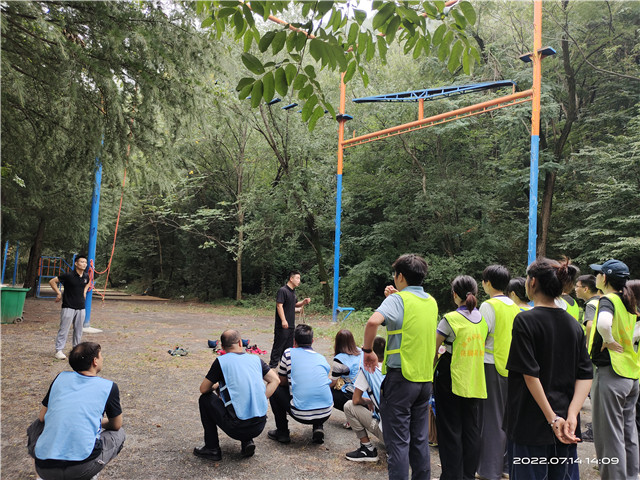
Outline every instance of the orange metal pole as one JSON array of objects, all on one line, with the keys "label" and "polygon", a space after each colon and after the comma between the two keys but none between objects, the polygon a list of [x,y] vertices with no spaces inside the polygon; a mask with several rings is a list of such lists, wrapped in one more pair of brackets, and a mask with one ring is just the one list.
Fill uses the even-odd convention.
[{"label": "orange metal pole", "polygon": [[346,148],[371,140],[375,137],[391,136],[405,130],[418,129],[429,123],[441,121],[445,121],[449,118],[458,117],[462,115],[469,115],[473,112],[483,111],[500,108],[499,104],[509,102],[514,102],[509,105],[530,101],[532,94],[532,89],[514,94],[501,97],[488,101],[426,118],[363,135],[344,141],[344,148]]},{"label": "orange metal pole", "polygon": [[421,120],[424,118],[424,100],[422,97],[420,100],[419,98],[418,115],[418,119]]},{"label": "orange metal pole", "polygon": [[542,47],[542,0],[536,0],[534,3],[534,42],[532,55],[533,67],[533,79],[532,122],[532,135],[539,135],[540,120],[541,90],[541,55],[539,51]]}]

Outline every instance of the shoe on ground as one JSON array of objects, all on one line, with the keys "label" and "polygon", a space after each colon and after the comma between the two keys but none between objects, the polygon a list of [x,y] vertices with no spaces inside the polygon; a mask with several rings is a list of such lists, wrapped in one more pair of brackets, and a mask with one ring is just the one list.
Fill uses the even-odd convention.
[{"label": "shoe on ground", "polygon": [[268,438],[275,440],[281,443],[287,444],[291,442],[291,438],[290,437],[289,432],[281,432],[276,429],[268,431]]},{"label": "shoe on ground", "polygon": [[243,458],[247,458],[253,456],[256,448],[253,440],[249,440],[247,441],[242,441],[241,444],[241,455]]},{"label": "shoe on ground", "polygon": [[349,422],[346,422],[343,424],[343,428],[349,430],[353,429],[352,428]]},{"label": "shoe on ground", "polygon": [[321,425],[313,428],[312,438],[312,442],[316,444],[323,444],[324,442],[324,433],[323,426]]},{"label": "shoe on ground", "polygon": [[193,453],[196,456],[208,459],[214,461],[221,461],[222,457],[220,448],[208,448],[205,446],[197,448],[199,447],[194,448]]},{"label": "shoe on ground", "polygon": [[371,450],[367,449],[363,444],[356,450],[345,454],[346,459],[351,461],[358,462],[377,462],[379,459],[376,447]]},{"label": "shoe on ground", "polygon": [[67,358],[65,354],[60,350],[56,352],[54,356],[56,359],[63,360]]}]

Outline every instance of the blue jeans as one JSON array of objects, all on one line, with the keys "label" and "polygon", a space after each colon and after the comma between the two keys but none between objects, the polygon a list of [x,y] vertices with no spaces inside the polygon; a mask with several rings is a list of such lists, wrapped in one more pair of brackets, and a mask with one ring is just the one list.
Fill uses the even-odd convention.
[{"label": "blue jeans", "polygon": [[522,445],[509,441],[507,447],[510,465],[510,480],[579,480],[579,466],[577,462],[577,444]]}]

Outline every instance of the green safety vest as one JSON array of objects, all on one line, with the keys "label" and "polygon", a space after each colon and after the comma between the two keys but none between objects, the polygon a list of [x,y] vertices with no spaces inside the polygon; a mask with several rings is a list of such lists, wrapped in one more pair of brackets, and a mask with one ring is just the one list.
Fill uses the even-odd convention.
[{"label": "green safety vest", "polygon": [[[636,379],[640,378],[640,366],[638,363],[638,356],[633,347],[633,335],[637,316],[628,312],[621,299],[616,293],[610,293],[605,295],[613,304],[614,308],[614,312],[612,326],[612,333],[614,340],[623,347],[623,352],[619,353],[609,350],[612,368],[619,376],[632,379]],[[591,355],[592,348],[596,329],[599,310],[599,302],[598,307],[590,334],[588,350]]]},{"label": "green safety vest", "polygon": [[495,367],[498,373],[505,378],[509,375],[506,366],[511,343],[514,318],[520,311],[520,307],[514,303],[512,305],[508,305],[496,298],[490,298],[487,302],[494,308],[495,316],[495,322],[494,333],[489,335],[494,337],[494,350],[486,350],[494,356]]},{"label": "green safety vest", "polygon": [[579,322],[580,322],[580,314],[581,310],[576,300],[571,297],[572,296],[566,295],[568,297],[573,301],[572,305],[563,295],[561,298],[567,306],[566,311]]},{"label": "green safety vest", "polygon": [[444,316],[456,336],[452,346],[451,375],[453,393],[461,397],[486,399],[487,395],[484,366],[485,341],[488,333],[488,326],[483,317],[476,325],[459,312],[455,311],[449,313]]},{"label": "green safety vest", "polygon": [[[387,359],[389,355],[399,355],[403,378],[413,382],[433,382],[433,364],[435,353],[438,308],[435,299],[430,295],[425,299],[412,293],[400,291],[396,293],[403,299],[404,313],[402,324],[400,329],[387,332],[388,336],[385,351],[382,373],[387,374]],[[389,340],[394,335],[400,336],[400,348],[388,350]]]}]

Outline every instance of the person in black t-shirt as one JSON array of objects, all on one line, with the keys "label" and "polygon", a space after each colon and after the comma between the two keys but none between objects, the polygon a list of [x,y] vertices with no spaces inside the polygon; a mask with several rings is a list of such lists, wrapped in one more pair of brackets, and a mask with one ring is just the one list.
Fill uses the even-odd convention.
[{"label": "person in black t-shirt", "polygon": [[293,347],[293,334],[295,327],[295,317],[296,309],[305,306],[311,302],[311,298],[306,298],[298,303],[294,290],[301,282],[300,272],[295,270],[289,272],[287,284],[280,288],[277,293],[274,332],[274,339],[269,364],[270,368],[275,369],[279,362],[285,349]]},{"label": "person in black t-shirt", "polygon": [[[56,294],[55,302],[60,302],[62,299],[62,307],[60,323],[55,344],[55,358],[63,360],[67,357],[63,352],[66,343],[69,330],[73,323],[73,341],[72,346],[74,347],[81,342],[83,330],[83,325],[85,317],[85,301],[87,292],[90,286],[89,276],[85,271],[87,267],[87,258],[83,255],[78,255],[75,260],[74,265],[74,270],[62,274],[51,279],[49,283]],[[57,285],[61,283],[65,287],[62,293]]]},{"label": "person in black t-shirt", "polygon": [[539,258],[529,266],[527,272],[526,291],[535,306],[532,310],[519,313],[514,320],[511,346],[507,366],[508,372],[508,396],[504,427],[507,434],[511,478],[579,479],[576,442],[580,441],[579,413],[591,387],[593,372],[589,359],[583,330],[573,317],[555,304],[554,299],[562,293],[562,282],[568,274],[568,259],[562,263],[544,258]]}]

